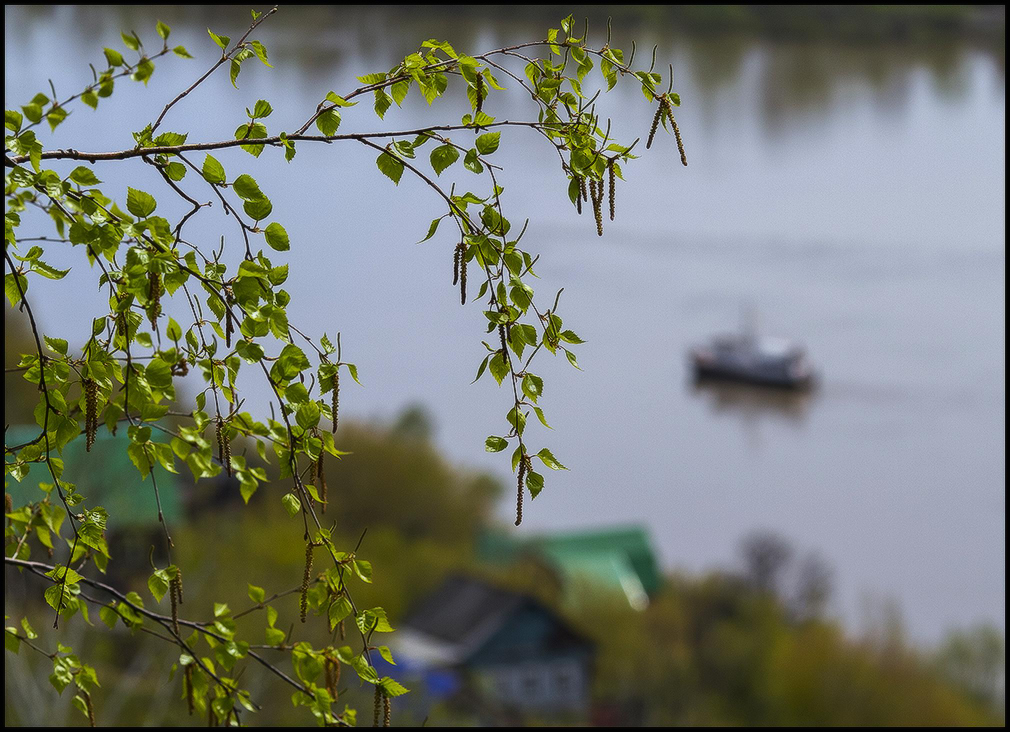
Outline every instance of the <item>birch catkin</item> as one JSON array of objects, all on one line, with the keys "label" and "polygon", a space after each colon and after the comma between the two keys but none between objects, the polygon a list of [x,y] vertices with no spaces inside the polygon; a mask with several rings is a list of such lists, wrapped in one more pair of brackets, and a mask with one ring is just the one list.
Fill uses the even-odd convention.
[{"label": "birch catkin", "polygon": [[603,236],[603,217],[602,212],[603,184],[602,180],[598,182],[594,180],[590,180],[590,190],[592,201],[598,236]]},{"label": "birch catkin", "polygon": [[183,595],[182,576],[182,572],[180,567],[176,567],[176,574],[175,578],[177,595],[178,595],[178,602],[180,605],[183,604]]},{"label": "birch catkin", "polygon": [[518,526],[522,523],[523,510],[524,488],[524,481],[526,470],[526,466],[525,455],[520,460],[518,471],[517,492],[516,515],[515,525]]},{"label": "birch catkin", "polygon": [[148,274],[149,288],[149,300],[148,313],[152,329],[156,328],[158,318],[161,313],[161,305],[160,300],[162,292],[162,286],[161,277],[159,273],[152,271]]},{"label": "birch catkin", "polygon": [[586,197],[586,185],[584,177],[580,176],[576,176],[576,179],[578,187],[578,193],[576,197],[577,214],[581,215],[583,210],[582,204]]},{"label": "birch catkin", "polygon": [[688,166],[685,149],[679,128],[673,115],[672,104],[667,97],[663,97],[662,106],[673,130],[683,166]]},{"label": "birch catkin", "polygon": [[119,305],[117,305],[116,324],[118,335],[124,338],[128,337],[128,323],[126,311],[119,309],[124,298],[122,295],[117,295]]},{"label": "birch catkin", "polygon": [[328,490],[325,476],[324,457],[324,453],[321,452],[316,465],[317,493],[320,499],[321,505],[321,512],[325,515],[327,504],[327,496]]},{"label": "birch catkin", "polygon": [[324,660],[324,687],[330,696],[331,700],[335,697],[332,666],[330,658],[326,657]]},{"label": "birch catkin", "polygon": [[169,589],[171,608],[171,617],[173,631],[177,637],[180,633],[178,614],[178,604],[179,600],[178,585],[177,579],[173,578],[170,582]]},{"label": "birch catkin", "polygon": [[616,181],[615,162],[612,157],[608,162],[609,190],[609,207],[610,219],[612,222],[615,218],[615,195]]},{"label": "birch catkin", "polygon": [[660,103],[655,114],[649,134],[646,147],[647,149],[651,148],[659,123],[664,111],[662,100],[660,98]]},{"label": "birch catkin", "polygon": [[465,244],[461,243],[460,270],[460,290],[461,306],[466,304],[467,260],[465,248]]},{"label": "birch catkin", "polygon": [[325,673],[325,685],[327,690],[330,695],[332,700],[336,700],[338,695],[337,688],[340,678],[340,664],[338,660],[332,657],[327,656],[324,663]]},{"label": "birch catkin", "polygon": [[383,727],[391,727],[391,700],[387,695],[383,694]]},{"label": "birch catkin", "polygon": [[97,727],[93,703],[90,694],[86,691],[82,690],[81,695],[85,703],[89,723],[91,727]]},{"label": "birch catkin", "polygon": [[374,695],[374,704],[373,727],[378,727],[380,722],[380,716],[382,712],[382,692],[379,686],[376,684]]},{"label": "birch catkin", "polygon": [[219,450],[219,458],[226,471],[226,473],[230,478],[232,474],[230,443],[227,439],[224,430],[224,419],[218,414],[216,425],[216,434]]},{"label": "birch catkin", "polygon": [[332,423],[332,433],[336,434],[338,427],[339,393],[339,364],[337,368],[334,372],[332,379],[332,395],[331,399]]},{"label": "birch catkin", "polygon": [[305,564],[301,589],[300,602],[300,618],[302,623],[306,623],[308,607],[308,591],[311,575],[313,560],[313,551],[314,545],[311,541],[306,544]]},{"label": "birch catkin", "polygon": [[98,419],[98,408],[97,399],[98,391],[97,382],[91,378],[86,378],[83,382],[83,386],[85,397],[85,421],[86,443],[86,451],[90,452],[96,438]]},{"label": "birch catkin", "polygon": [[474,119],[481,114],[484,98],[484,83],[482,75],[478,74],[475,83],[475,93],[476,99]]}]

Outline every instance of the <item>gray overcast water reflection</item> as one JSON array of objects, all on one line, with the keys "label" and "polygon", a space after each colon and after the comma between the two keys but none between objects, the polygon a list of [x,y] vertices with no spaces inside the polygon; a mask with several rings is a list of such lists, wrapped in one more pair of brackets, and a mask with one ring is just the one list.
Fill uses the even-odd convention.
[{"label": "gray overcast water reflection", "polygon": [[[583,372],[544,358],[545,408],[555,431],[536,435],[572,470],[548,475],[547,489],[528,509],[524,531],[634,522],[648,524],[665,565],[693,570],[732,565],[737,541],[750,530],[767,527],[824,556],[836,569],[835,611],[857,630],[870,598],[896,598],[915,637],[935,640],[945,628],[981,620],[1005,623],[1005,86],[1003,57],[957,46],[926,51],[680,37],[650,29],[636,34],[642,48],[660,43],[659,67],[673,61],[684,104],[678,114],[692,165],[683,170],[669,137],[625,169],[629,181],[618,188],[618,218],[598,240],[590,217],[578,218],[567,200],[556,157],[533,133],[509,132],[495,157],[505,166],[506,216],[529,219],[528,244],[541,253],[539,296],[547,300],[563,285],[561,315],[588,342],[577,351]],[[290,167],[269,151],[257,161],[238,150],[217,155],[232,176],[245,171],[257,177],[291,236],[292,320],[313,332],[341,330],[346,358],[357,362],[366,388],[345,387],[341,398],[349,416],[392,418],[407,402],[421,400],[438,419],[438,441],[454,459],[508,476],[504,458],[483,453],[484,436],[501,433],[507,401],[488,378],[469,386],[483,353],[480,306],[459,307],[450,276],[453,241],[446,231],[417,246],[440,207],[428,188],[405,175],[397,189],[374,168],[374,151],[346,142],[321,149],[302,144]],[[400,16],[396,10],[285,9],[261,33],[276,69],[245,65],[236,93],[224,72],[184,101],[167,119],[166,128],[188,130],[191,140],[228,138],[256,98],[272,102],[271,130],[299,126],[325,92],[352,90],[356,74],[388,68],[425,37],[445,38],[470,51],[539,37],[540,24]],[[52,78],[62,96],[84,86],[103,46],[121,47],[121,26],[153,40],[153,19],[162,17],[198,59],[161,62],[147,89],[126,83],[96,113],[78,108],[47,145],[72,139],[78,149],[123,149],[164,104],[208,67],[215,52],[203,29],[238,36],[246,13],[196,8],[5,8],[5,104],[23,104]],[[734,329],[748,306],[758,313],[763,330],[804,340],[824,379],[809,397],[769,396],[737,388],[693,387],[688,378],[684,351],[715,332]],[[414,93],[378,124],[367,102],[345,111],[342,131],[410,127],[463,113],[458,89],[431,111]],[[54,253],[53,263],[74,262],[81,307],[41,303],[43,326],[87,333],[86,304],[102,302],[88,268]],[[603,113],[621,113],[615,133],[628,142],[648,130],[652,109],[629,83],[602,98]],[[490,100],[490,112],[513,120],[529,113],[520,92]],[[162,184],[139,161],[128,170],[174,211]],[[95,171],[125,198],[125,176],[108,164]],[[212,242],[228,226],[212,215],[200,230]],[[475,178],[458,166],[445,176],[480,190]],[[250,381],[251,396],[265,402],[264,388]]]}]

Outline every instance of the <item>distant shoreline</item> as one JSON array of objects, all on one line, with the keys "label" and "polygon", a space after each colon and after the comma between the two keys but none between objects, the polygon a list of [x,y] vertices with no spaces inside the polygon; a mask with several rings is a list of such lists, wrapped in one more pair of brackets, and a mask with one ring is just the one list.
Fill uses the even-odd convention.
[{"label": "distant shoreline", "polygon": [[[577,16],[588,16],[596,27],[609,16],[627,26],[666,23],[685,33],[717,35],[747,33],[780,40],[831,40],[855,43],[896,42],[931,42],[957,39],[974,41],[990,46],[1005,46],[1005,5],[623,5],[586,5],[573,9]],[[483,16],[534,17],[557,21],[573,10],[571,5],[512,6],[508,5],[482,5],[478,6],[412,6],[403,8],[404,12],[450,12],[457,17],[478,14]]]}]

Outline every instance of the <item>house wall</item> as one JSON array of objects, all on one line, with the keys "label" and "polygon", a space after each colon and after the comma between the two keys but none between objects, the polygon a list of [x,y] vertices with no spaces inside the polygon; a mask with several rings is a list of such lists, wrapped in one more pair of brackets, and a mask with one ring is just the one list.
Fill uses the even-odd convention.
[{"label": "house wall", "polygon": [[481,680],[480,686],[487,695],[507,708],[527,711],[581,713],[588,709],[593,651],[591,645],[576,636],[551,613],[534,603],[530,603],[514,613],[468,660],[468,666]]},{"label": "house wall", "polygon": [[588,708],[589,696],[589,679],[587,665],[583,660],[572,658],[557,660],[548,660],[483,667],[479,671],[481,685],[485,692],[503,706],[527,711],[558,711],[576,713],[584,711]]}]

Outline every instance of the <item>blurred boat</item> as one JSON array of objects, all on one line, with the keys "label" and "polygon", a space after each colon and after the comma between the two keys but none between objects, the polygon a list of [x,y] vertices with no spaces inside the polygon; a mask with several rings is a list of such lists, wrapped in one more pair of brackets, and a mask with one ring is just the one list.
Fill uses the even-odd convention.
[{"label": "blurred boat", "polygon": [[696,379],[720,379],[763,386],[797,389],[807,388],[813,383],[814,373],[801,346],[787,339],[760,337],[751,332],[741,334],[717,336],[709,344],[690,349],[690,358]]}]

